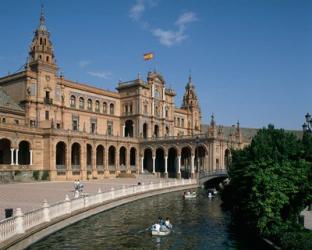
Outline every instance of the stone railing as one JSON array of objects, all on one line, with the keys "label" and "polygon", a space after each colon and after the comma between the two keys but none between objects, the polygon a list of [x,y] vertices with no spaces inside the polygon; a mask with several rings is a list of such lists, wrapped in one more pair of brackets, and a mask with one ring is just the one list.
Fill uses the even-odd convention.
[{"label": "stone railing", "polygon": [[99,189],[96,194],[88,195],[80,195],[82,197],[70,199],[68,195],[66,195],[65,200],[52,205],[49,205],[45,199],[41,208],[22,214],[21,208],[17,208],[15,216],[0,221],[0,243],[14,236],[25,233],[26,231],[35,227],[41,224],[49,222],[62,216],[70,216],[71,213],[75,213],[80,210],[84,211],[89,208],[100,205],[105,202],[109,202],[121,198],[133,195],[151,191],[174,187],[197,184],[197,179],[191,179],[185,180],[180,180],[152,183],[152,182],[148,184],[142,183],[140,185],[126,186],[116,190],[112,187],[110,191],[103,192]]},{"label": "stone railing", "polygon": [[212,176],[223,175],[227,175],[228,173],[226,168],[221,168],[223,169],[216,169],[212,171],[208,170],[200,171],[199,174],[199,178],[202,178]]}]

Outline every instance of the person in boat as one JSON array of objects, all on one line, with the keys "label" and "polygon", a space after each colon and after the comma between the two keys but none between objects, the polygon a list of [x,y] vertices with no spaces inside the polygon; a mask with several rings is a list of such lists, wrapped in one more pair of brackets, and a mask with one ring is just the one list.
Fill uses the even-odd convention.
[{"label": "person in boat", "polygon": [[154,230],[159,232],[160,230],[160,224],[157,223],[153,225],[152,230]]},{"label": "person in boat", "polygon": [[164,221],[160,215],[158,219],[158,223],[160,226],[164,225],[165,222]]},{"label": "person in boat", "polygon": [[170,222],[168,216],[165,221],[165,226],[169,229],[173,228],[172,227],[172,224]]}]

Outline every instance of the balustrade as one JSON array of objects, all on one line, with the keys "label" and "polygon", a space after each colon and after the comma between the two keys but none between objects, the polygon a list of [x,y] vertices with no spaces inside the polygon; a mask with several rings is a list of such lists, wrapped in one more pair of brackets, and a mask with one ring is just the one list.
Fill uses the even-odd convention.
[{"label": "balustrade", "polygon": [[0,242],[4,241],[18,234],[21,234],[30,229],[41,224],[57,218],[61,216],[67,215],[75,211],[82,209],[86,209],[92,206],[100,204],[103,202],[130,195],[145,192],[149,190],[164,189],[162,188],[195,184],[196,184],[198,180],[192,179],[186,180],[182,179],[173,181],[145,184],[129,186],[128,187],[124,186],[121,188],[116,190],[112,187],[110,191],[103,192],[99,189],[96,194],[70,199],[66,194],[65,200],[52,205],[49,205],[45,200],[41,208],[23,214],[20,208],[16,209],[16,216],[0,221]]}]

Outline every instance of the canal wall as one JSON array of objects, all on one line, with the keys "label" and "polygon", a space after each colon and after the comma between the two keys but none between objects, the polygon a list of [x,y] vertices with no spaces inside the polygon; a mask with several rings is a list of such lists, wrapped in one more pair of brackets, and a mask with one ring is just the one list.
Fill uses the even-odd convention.
[{"label": "canal wall", "polygon": [[193,179],[186,180],[182,179],[169,182],[163,182],[137,185],[117,190],[112,189],[108,192],[102,192],[99,190],[97,194],[89,195],[74,199],[70,199],[67,195],[65,200],[56,204],[50,205],[45,201],[42,208],[23,214],[21,210],[17,208],[17,214],[13,217],[0,221],[0,249],[5,249],[16,250],[23,249],[51,234],[61,229],[86,218],[96,214],[116,207],[131,202],[152,196],[198,187],[197,180]]}]

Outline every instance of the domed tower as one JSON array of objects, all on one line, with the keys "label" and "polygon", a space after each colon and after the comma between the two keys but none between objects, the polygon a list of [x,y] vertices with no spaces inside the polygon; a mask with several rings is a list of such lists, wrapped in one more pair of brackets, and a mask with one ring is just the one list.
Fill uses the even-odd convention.
[{"label": "domed tower", "polygon": [[201,129],[201,112],[200,110],[198,98],[195,91],[195,87],[192,81],[192,77],[190,76],[189,75],[189,80],[185,88],[185,92],[183,98],[183,102],[181,108],[188,111],[188,130],[192,133],[199,133]]},{"label": "domed tower", "polygon": [[47,29],[45,22],[45,17],[43,11],[43,6],[41,9],[40,22],[38,27],[37,28],[34,33],[34,37],[31,44],[29,54],[28,63],[27,67],[29,67],[34,71],[38,71],[38,67],[40,66],[44,66],[44,69],[49,70],[52,74],[52,72],[56,72],[57,68],[56,64],[55,63],[55,58],[52,43],[50,40],[50,34],[48,30]]}]

